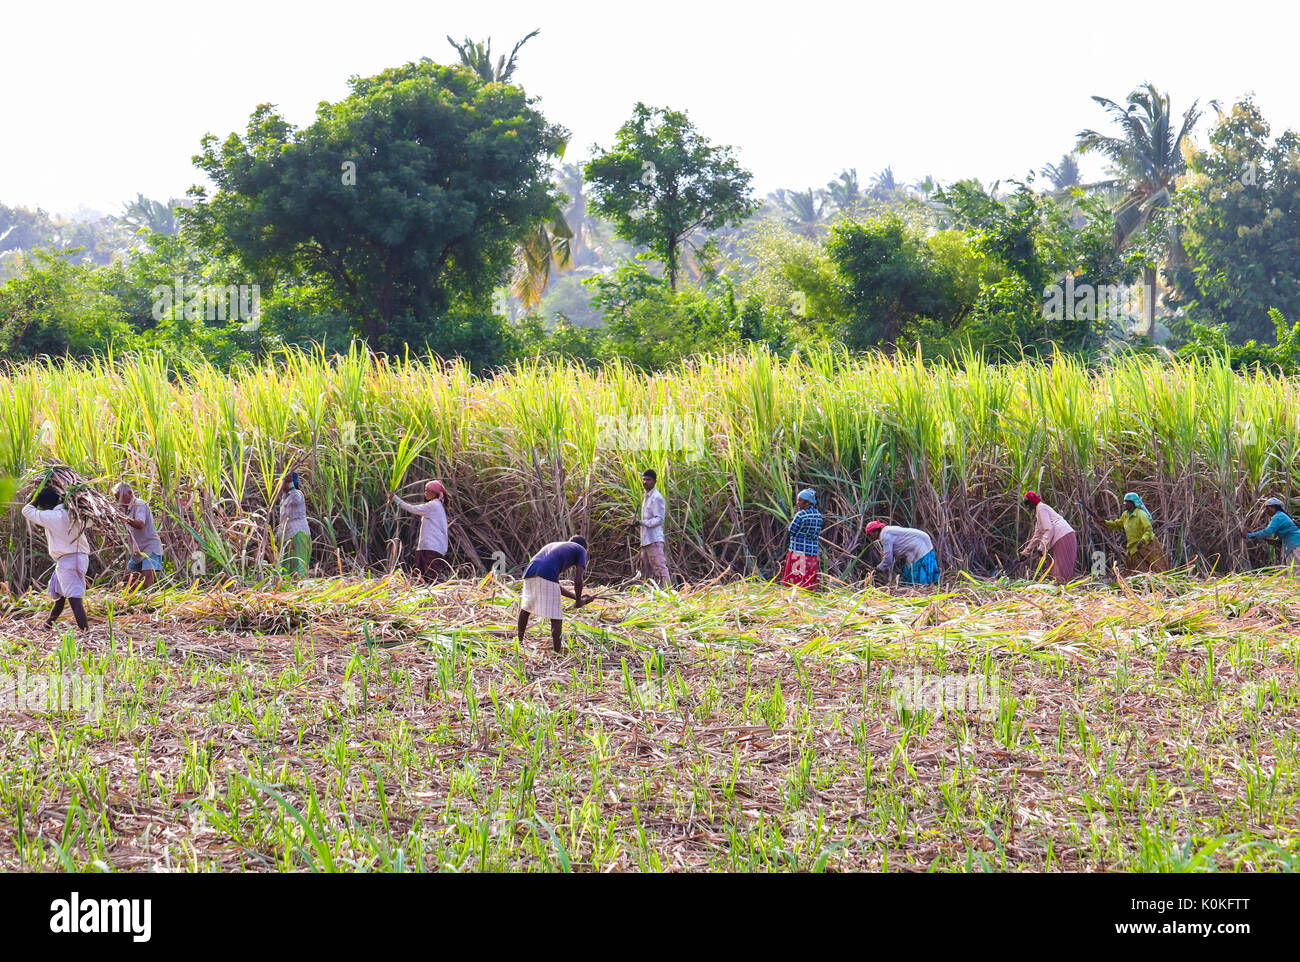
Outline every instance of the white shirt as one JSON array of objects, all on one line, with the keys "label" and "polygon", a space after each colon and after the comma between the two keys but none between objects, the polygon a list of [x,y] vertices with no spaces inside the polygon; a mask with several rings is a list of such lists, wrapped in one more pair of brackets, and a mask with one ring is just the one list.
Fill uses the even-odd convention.
[{"label": "white shirt", "polygon": [[407,511],[422,517],[418,546],[418,550],[432,551],[445,555],[448,548],[448,522],[441,497],[421,504],[411,504],[395,496],[394,502]]},{"label": "white shirt", "polygon": [[23,506],[22,515],[31,523],[39,525],[45,529],[47,543],[50,555],[56,561],[65,555],[90,553],[90,546],[83,528],[74,524],[66,508],[62,505],[48,510],[38,510],[30,503]]},{"label": "white shirt", "polygon": [[641,546],[665,541],[664,528],[666,520],[666,499],[656,486],[644,497],[641,514]]},{"label": "white shirt", "polygon": [[908,564],[913,564],[934,549],[928,534],[922,530],[898,526],[886,526],[880,530],[879,538],[883,551],[883,558],[877,569],[883,572],[890,572],[897,558]]}]

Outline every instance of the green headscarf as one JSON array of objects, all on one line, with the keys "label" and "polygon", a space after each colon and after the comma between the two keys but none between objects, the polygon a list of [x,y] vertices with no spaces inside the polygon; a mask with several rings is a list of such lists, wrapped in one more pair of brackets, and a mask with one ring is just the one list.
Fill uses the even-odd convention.
[{"label": "green headscarf", "polygon": [[1147,515],[1148,521],[1154,525],[1154,519],[1151,513],[1144,503],[1140,495],[1134,492],[1130,492],[1125,495],[1124,501],[1135,506],[1129,510],[1141,510]]}]

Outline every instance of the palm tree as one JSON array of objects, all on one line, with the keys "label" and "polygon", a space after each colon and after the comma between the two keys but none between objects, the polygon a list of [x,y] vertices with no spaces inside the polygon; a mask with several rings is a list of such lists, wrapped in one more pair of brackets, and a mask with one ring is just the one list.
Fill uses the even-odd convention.
[{"label": "palm tree", "polygon": [[123,213],[117,218],[117,222],[137,233],[144,231],[166,234],[176,234],[178,228],[175,208],[182,205],[180,201],[172,197],[166,204],[147,198],[142,194],[138,194],[136,199],[123,205]]},{"label": "palm tree", "polygon": [[515,44],[508,58],[502,54],[494,66],[491,56],[491,38],[479,43],[467,37],[463,43],[458,43],[447,35],[447,40],[458,52],[461,64],[470,68],[486,82],[509,83],[517,66],[517,55],[522,47],[531,39],[540,33],[540,28],[532,31]]},{"label": "palm tree", "polygon": [[783,216],[784,223],[796,233],[813,240],[817,239],[826,227],[826,197],[823,191],[810,188],[804,191],[792,191],[780,188],[769,196]]},{"label": "palm tree", "polygon": [[900,186],[894,176],[891,165],[887,167],[873,178],[873,185],[869,192],[870,198],[887,203],[895,199]]},{"label": "palm tree", "polygon": [[[1186,163],[1182,150],[1200,116],[1196,101],[1186,111],[1176,132],[1168,94],[1148,83],[1129,94],[1125,106],[1097,95],[1092,98],[1104,108],[1121,130],[1121,137],[1108,136],[1090,129],[1079,132],[1076,149],[1078,153],[1099,152],[1111,159],[1116,179],[1111,183],[1124,191],[1124,198],[1114,210],[1116,246],[1123,247],[1139,231],[1150,223],[1161,209],[1170,206],[1177,178],[1186,171]],[[1143,324],[1148,337],[1154,332],[1155,293],[1157,273],[1153,266],[1143,272]],[[1184,255],[1175,227],[1171,227],[1166,244],[1166,276]]]},{"label": "palm tree", "polygon": [[591,266],[600,262],[605,255],[608,241],[600,221],[588,214],[582,164],[565,164],[560,167],[557,177],[559,190],[568,198],[563,210],[563,218],[571,229],[570,247],[573,264],[577,267]]},{"label": "palm tree", "polygon": [[[552,270],[565,270],[573,266],[577,235],[566,219],[566,213],[558,197],[550,212],[533,226],[516,247],[509,280],[510,290],[530,310],[539,303],[550,282]],[[484,81],[490,83],[510,83],[518,65],[518,53],[525,44],[541,32],[536,28],[516,43],[508,56],[502,55],[493,64],[490,37],[484,41],[475,41],[468,37],[460,44],[448,35],[446,39],[457,51],[461,64],[471,69]]]},{"label": "palm tree", "polygon": [[861,187],[856,169],[846,169],[841,171],[837,178],[829,182],[826,187],[825,194],[832,204],[840,211],[850,215],[866,202],[866,196]]},{"label": "palm tree", "polygon": [[563,212],[557,204],[546,219],[539,221],[516,248],[510,283],[511,291],[522,303],[526,310],[530,310],[539,303],[549,284],[553,267],[557,270],[566,270],[573,266],[573,232],[566,220]]},{"label": "palm tree", "polygon": [[1040,173],[1051,181],[1055,191],[1064,191],[1076,186],[1081,186],[1080,171],[1079,164],[1074,153],[1064,154],[1057,165],[1050,164],[1046,165],[1041,169]]}]

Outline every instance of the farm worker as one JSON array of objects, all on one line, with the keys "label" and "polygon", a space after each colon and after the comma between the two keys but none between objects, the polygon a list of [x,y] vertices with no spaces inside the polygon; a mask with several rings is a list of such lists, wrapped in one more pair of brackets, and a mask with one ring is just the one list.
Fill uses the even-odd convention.
[{"label": "farm worker", "polygon": [[448,521],[444,505],[445,489],[439,480],[430,480],[424,486],[424,503],[417,506],[402,500],[395,492],[390,492],[389,497],[396,505],[413,514],[421,516],[419,540],[415,556],[415,568],[422,579],[431,580],[449,571],[445,558],[448,547]]},{"label": "farm worker", "polygon": [[640,531],[640,551],[637,562],[643,572],[665,586],[671,585],[671,577],[666,564],[665,551],[666,498],[657,487],[657,472],[649,467],[642,473],[642,483],[645,494],[642,505],[640,519],[636,523]]},{"label": "farm worker", "polygon": [[939,569],[933,544],[929,535],[920,529],[888,525],[875,520],[866,526],[865,533],[870,541],[879,541],[883,555],[881,562],[874,569],[886,579],[891,578],[895,561],[902,561],[900,583],[905,585],[926,584],[937,584],[939,580]]},{"label": "farm worker", "polygon": [[55,602],[45,625],[51,628],[64,609],[65,600],[69,602],[78,627],[83,630],[89,628],[83,602],[90,549],[84,528],[74,521],[57,491],[47,485],[37,492],[32,502],[23,506],[22,515],[29,523],[44,527],[49,552],[56,565],[47,591]]},{"label": "farm worker", "polygon": [[1026,557],[1034,550],[1039,550],[1044,558],[1051,558],[1048,572],[1059,584],[1067,584],[1075,577],[1078,558],[1077,536],[1073,528],[1054,510],[1043,502],[1035,492],[1026,490],[1022,504],[1035,512],[1035,529],[1029,540],[1021,552],[1021,557]]},{"label": "farm worker", "polygon": [[162,546],[149,505],[142,499],[136,497],[129,483],[121,480],[115,489],[118,505],[124,516],[124,522],[130,531],[136,553],[128,562],[127,588],[131,587],[137,580],[141,580],[146,590],[152,587],[155,581],[155,572],[162,572]]},{"label": "farm worker", "polygon": [[286,552],[284,564],[286,573],[299,576],[306,576],[311,556],[311,544],[304,496],[300,489],[297,472],[292,472],[282,483],[282,497],[280,503],[280,543]]},{"label": "farm worker", "polygon": [[1124,497],[1125,509],[1119,518],[1102,522],[1109,528],[1122,529],[1126,537],[1126,567],[1132,571],[1162,572],[1167,569],[1168,563],[1162,548],[1154,533],[1152,516],[1139,494],[1130,491]]},{"label": "farm worker", "polygon": [[780,579],[782,585],[800,587],[817,590],[819,582],[819,542],[824,518],[816,506],[817,497],[812,488],[806,488],[798,493],[796,503],[797,511],[788,527],[789,538],[788,549]]},{"label": "farm worker", "polygon": [[1265,503],[1265,510],[1271,519],[1265,528],[1255,531],[1242,531],[1243,537],[1249,539],[1277,538],[1283,543],[1284,563],[1291,564],[1293,574],[1300,574],[1300,528],[1284,510],[1283,502],[1275,497],[1270,497]]},{"label": "farm worker", "polygon": [[[593,599],[582,594],[583,582],[588,555],[586,539],[574,536],[571,540],[548,543],[534,555],[524,573],[523,591],[517,627],[519,640],[522,644],[530,615],[550,619],[553,649],[557,653],[562,651],[562,634],[563,614],[561,596],[575,600],[575,611]],[[560,586],[559,580],[562,574],[572,568],[573,590]]]}]

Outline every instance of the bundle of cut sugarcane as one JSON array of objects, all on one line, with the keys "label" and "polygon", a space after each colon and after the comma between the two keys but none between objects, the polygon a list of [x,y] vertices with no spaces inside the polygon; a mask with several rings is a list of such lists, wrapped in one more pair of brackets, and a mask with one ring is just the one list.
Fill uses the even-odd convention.
[{"label": "bundle of cut sugarcane", "polygon": [[123,515],[114,500],[94,487],[91,482],[66,465],[54,462],[45,462],[28,472],[18,492],[20,503],[28,503],[41,488],[48,486],[59,494],[73,521],[87,533],[104,539],[105,547],[122,549],[132,556],[138,553],[125,525]]}]

